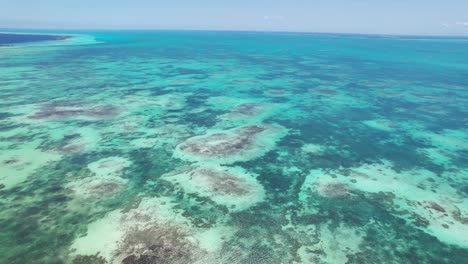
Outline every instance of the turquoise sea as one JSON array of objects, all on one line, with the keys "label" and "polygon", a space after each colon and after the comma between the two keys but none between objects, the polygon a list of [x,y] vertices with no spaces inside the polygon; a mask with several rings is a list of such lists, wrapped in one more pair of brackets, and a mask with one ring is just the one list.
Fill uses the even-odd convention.
[{"label": "turquoise sea", "polygon": [[39,263],[104,264],[181,264],[380,263],[468,263],[468,39],[460,38],[287,33],[175,31],[96,32],[56,32],[52,34],[72,37],[43,42],[10,43],[0,49],[0,263],[11,264]]}]

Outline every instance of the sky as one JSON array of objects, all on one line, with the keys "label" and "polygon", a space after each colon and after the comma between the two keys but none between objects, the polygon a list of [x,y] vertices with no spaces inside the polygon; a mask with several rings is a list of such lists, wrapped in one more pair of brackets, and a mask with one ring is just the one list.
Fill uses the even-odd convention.
[{"label": "sky", "polygon": [[451,35],[468,36],[468,0],[231,0],[82,0],[0,0],[0,28],[55,29],[174,29],[197,30],[235,30],[315,32],[423,35]]}]

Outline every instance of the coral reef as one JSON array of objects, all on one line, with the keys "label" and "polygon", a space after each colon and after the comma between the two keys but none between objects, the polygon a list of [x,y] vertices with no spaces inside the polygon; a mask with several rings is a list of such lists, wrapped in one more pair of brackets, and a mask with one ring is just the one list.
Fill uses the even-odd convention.
[{"label": "coral reef", "polygon": [[205,135],[192,137],[177,146],[174,155],[175,157],[192,161],[211,161],[223,164],[232,163],[238,161],[244,161],[260,157],[273,148],[276,142],[284,136],[287,132],[286,128],[276,125],[264,125],[253,125],[221,131],[211,132]]},{"label": "coral reef", "polygon": [[112,118],[116,117],[119,113],[119,109],[117,107],[109,105],[92,107],[88,108],[80,106],[58,106],[53,104],[51,105],[47,105],[43,107],[37,112],[29,116],[28,118],[41,120],[42,119],[60,119],[69,118],[84,117],[101,119],[106,118]]},{"label": "coral reef", "polygon": [[186,192],[209,198],[221,205],[226,206],[232,210],[242,210],[264,200],[265,193],[262,186],[255,180],[256,175],[250,173],[239,167],[225,167],[216,165],[191,166],[185,169],[164,175],[163,178],[180,186]]},{"label": "coral reef", "polygon": [[59,154],[51,151],[44,151],[37,148],[36,142],[32,141],[22,144],[21,148],[5,151],[0,153],[0,184],[4,184],[5,188],[11,188],[27,180],[29,176],[41,168],[56,161],[58,161],[63,157]]},{"label": "coral reef", "polygon": [[234,117],[240,118],[245,117],[254,116],[260,114],[265,106],[264,104],[258,103],[246,103],[236,106],[235,108],[231,109],[229,117],[233,118]]},{"label": "coral reef", "polygon": [[123,169],[131,165],[130,161],[124,158],[120,157],[107,157],[109,158],[104,158],[89,164],[88,169],[98,177],[103,176],[108,176],[117,175],[121,173]]},{"label": "coral reef", "polygon": [[94,255],[81,255],[77,256],[73,259],[72,264],[108,264],[108,262],[102,257],[98,254]]},{"label": "coral reef", "polygon": [[448,175],[444,175],[442,179],[435,181],[437,177],[433,172],[421,169],[416,169],[405,171],[395,171],[391,162],[385,160],[380,163],[368,164],[353,168],[328,171],[318,170],[313,170],[304,182],[300,196],[305,203],[308,197],[316,191],[323,196],[338,198],[348,195],[351,190],[358,190],[366,194],[371,195],[386,193],[393,197],[388,209],[396,216],[406,219],[415,226],[445,242],[464,247],[468,247],[468,226],[464,221],[468,212],[464,207],[466,200],[448,183],[458,179],[453,179]]},{"label": "coral reef", "polygon": [[163,263],[167,264],[188,263],[204,263],[206,257],[216,258],[221,248],[211,244],[212,242],[223,243],[229,234],[228,229],[216,227],[200,229],[193,227],[188,219],[181,215],[179,211],[174,208],[175,204],[169,198],[146,198],[141,200],[137,206],[127,211],[116,210],[109,213],[104,217],[88,225],[88,231],[86,235],[75,240],[69,252],[69,259],[79,259],[83,256],[98,256],[111,263]]},{"label": "coral reef", "polygon": [[323,95],[328,96],[337,95],[338,93],[339,92],[333,89],[325,88],[312,88],[314,89],[309,89],[309,92],[315,94]]},{"label": "coral reef", "polygon": [[288,96],[290,94],[288,90],[284,89],[269,89],[264,92],[265,95],[273,97],[279,97]]},{"label": "coral reef", "polygon": [[175,264],[182,263],[192,263],[194,260],[194,250],[195,246],[192,241],[189,240],[188,235],[179,228],[168,223],[162,225],[149,227],[144,229],[132,228],[127,231],[117,250],[119,256],[125,256],[121,263],[125,264],[148,263]]},{"label": "coral reef", "polygon": [[323,263],[344,264],[349,263],[348,255],[352,255],[360,252],[360,245],[363,240],[364,232],[361,230],[356,230],[350,227],[342,225],[334,228],[329,225],[323,225],[318,228],[320,241],[318,243],[306,244],[301,247],[298,251],[301,261],[300,263]]},{"label": "coral reef", "polygon": [[67,184],[66,187],[71,189],[76,197],[84,199],[98,199],[112,196],[118,193],[124,189],[127,185],[127,180],[117,177],[109,176],[104,177],[89,177],[74,181]]},{"label": "coral reef", "polygon": [[316,187],[319,193],[323,196],[336,198],[337,197],[341,197],[345,196],[349,194],[349,188],[344,184],[340,182],[334,181],[326,182],[322,182],[318,181],[320,182],[316,182]]},{"label": "coral reef", "polygon": [[285,105],[280,104],[276,104],[265,102],[244,102],[246,103],[237,104],[234,106],[225,114],[218,116],[218,118],[220,121],[217,125],[220,127],[229,127],[247,125],[255,125],[263,122],[267,118],[272,116],[276,113],[280,111]]}]

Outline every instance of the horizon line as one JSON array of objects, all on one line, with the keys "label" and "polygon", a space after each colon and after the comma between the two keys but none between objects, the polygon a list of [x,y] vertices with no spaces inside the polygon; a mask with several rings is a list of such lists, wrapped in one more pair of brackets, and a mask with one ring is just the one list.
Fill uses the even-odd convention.
[{"label": "horizon line", "polygon": [[[165,29],[159,28],[97,28],[27,28],[23,27],[19,28],[11,27],[0,27],[0,33],[6,33],[2,30],[23,31],[31,30],[34,31],[67,31],[74,32],[72,31],[105,32],[110,32],[117,31],[121,32],[138,31],[181,31],[214,32],[227,32],[250,33],[292,33],[303,34],[344,35],[379,36],[406,37],[430,37],[439,38],[443,37],[454,38],[468,38],[468,35],[446,35],[424,34],[415,34],[403,33],[399,34],[395,33],[374,33],[340,32],[316,31],[294,31],[274,30],[268,29],[270,30],[238,29],[173,29],[167,28]],[[8,32],[12,34],[16,32]]]}]

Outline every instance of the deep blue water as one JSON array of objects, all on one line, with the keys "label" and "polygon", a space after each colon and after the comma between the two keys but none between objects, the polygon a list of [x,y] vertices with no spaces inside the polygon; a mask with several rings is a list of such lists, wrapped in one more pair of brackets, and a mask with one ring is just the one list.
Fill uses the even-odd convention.
[{"label": "deep blue water", "polygon": [[45,41],[63,40],[63,39],[67,38],[66,36],[48,35],[25,34],[18,34],[0,33],[0,45],[8,45],[20,43],[38,42]]}]

